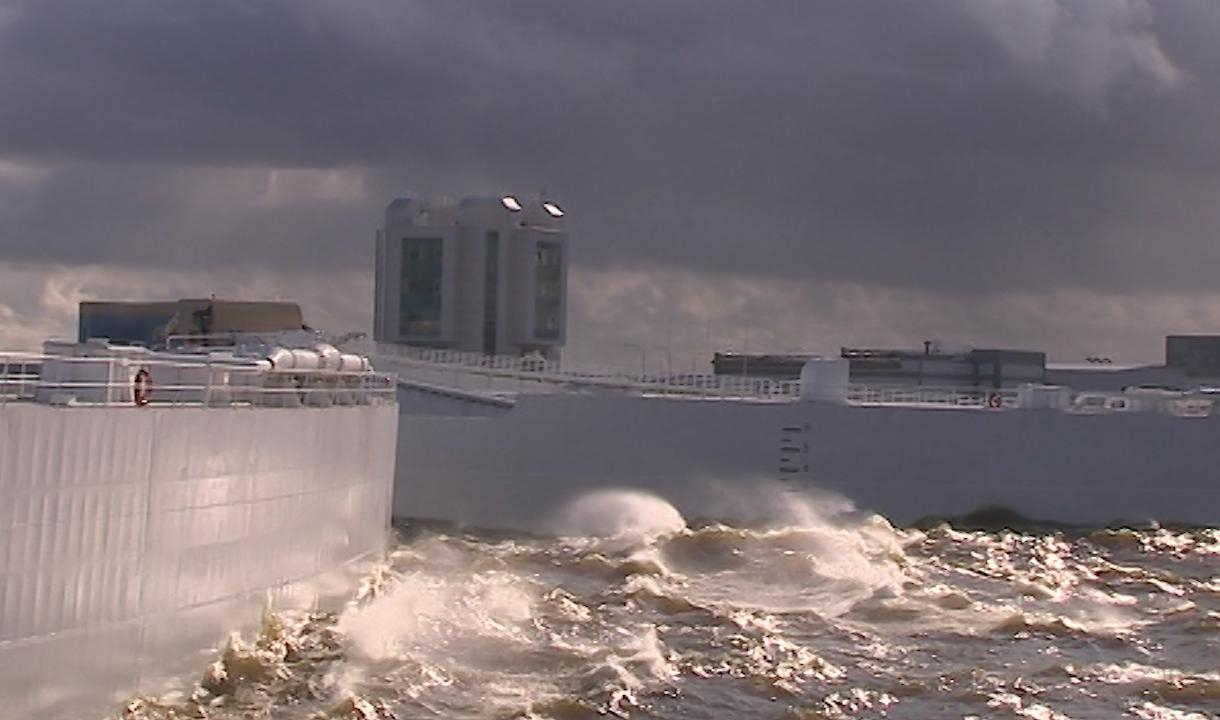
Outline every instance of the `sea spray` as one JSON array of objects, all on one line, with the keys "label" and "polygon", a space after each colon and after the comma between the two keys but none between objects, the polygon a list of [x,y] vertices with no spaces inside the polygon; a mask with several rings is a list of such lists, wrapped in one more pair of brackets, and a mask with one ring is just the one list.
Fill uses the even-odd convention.
[{"label": "sea spray", "polygon": [[485,639],[496,638],[511,642],[521,640],[522,628],[532,617],[538,589],[517,577],[495,572],[458,576],[417,571],[403,575],[392,590],[366,606],[345,614],[339,620],[338,627],[350,641],[352,649],[370,660],[377,661],[402,657],[407,653],[426,652],[439,646],[459,642],[465,634]]},{"label": "sea spray", "polygon": [[381,720],[423,717],[588,719],[666,717],[852,718],[897,720],[975,716],[1212,718],[1220,692],[1215,670],[1216,617],[1220,617],[1220,584],[1214,531],[1134,530],[1119,543],[1104,535],[995,533],[933,528],[925,532],[898,530],[854,512],[836,513],[814,500],[812,513],[799,496],[751,526],[692,520],[684,525],[615,520],[608,535],[510,536],[451,528],[416,529],[405,534],[371,593],[339,616],[308,615],[265,634],[290,646],[267,667],[238,672],[223,695],[183,693],[134,706],[129,717],[144,720]]},{"label": "sea spray", "polygon": [[639,542],[648,540],[661,535],[679,532],[686,528],[686,521],[674,506],[662,498],[646,492],[627,490],[602,490],[583,495],[564,506],[547,524],[550,531],[560,536],[608,538]]},{"label": "sea spray", "polygon": [[[738,509],[746,508],[758,520],[750,527],[735,527],[715,522],[666,537],[657,542],[661,556],[670,569],[691,578],[685,589],[688,597],[705,603],[748,604],[780,611],[809,609],[822,615],[839,615],[850,609],[856,601],[876,595],[897,596],[917,572],[911,569],[903,547],[913,541],[876,516],[858,514],[848,505],[794,492],[770,484],[741,489],[741,496],[734,501]],[[716,581],[722,573],[732,573],[735,582],[728,584]],[[727,498],[727,490],[720,488],[720,498]]]}]

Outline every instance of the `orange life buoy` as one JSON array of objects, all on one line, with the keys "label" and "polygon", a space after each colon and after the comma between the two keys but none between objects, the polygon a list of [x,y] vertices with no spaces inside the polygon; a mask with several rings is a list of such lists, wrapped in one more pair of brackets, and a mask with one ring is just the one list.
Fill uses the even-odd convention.
[{"label": "orange life buoy", "polygon": [[146,368],[140,368],[136,374],[133,383],[133,395],[134,405],[143,407],[147,405],[149,401],[153,385],[151,374]]},{"label": "orange life buoy", "polygon": [[988,407],[992,409],[1000,409],[1003,405],[1003,400],[999,393],[993,393],[989,395],[987,402]]}]

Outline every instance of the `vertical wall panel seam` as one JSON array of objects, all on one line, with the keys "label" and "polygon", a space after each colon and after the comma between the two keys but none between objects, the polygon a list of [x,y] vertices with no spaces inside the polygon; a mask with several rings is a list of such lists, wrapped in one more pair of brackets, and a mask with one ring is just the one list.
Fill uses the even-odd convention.
[{"label": "vertical wall panel seam", "polygon": [[154,481],[156,446],[155,439],[162,410],[157,409],[141,408],[141,412],[151,411],[153,415],[149,422],[152,426],[148,435],[148,442],[134,445],[137,450],[147,450],[140,453],[145,458],[145,481],[144,485],[142,521],[139,542],[140,552],[137,561],[137,574],[139,584],[138,621],[138,640],[133,660],[134,686],[139,689],[143,683],[143,662],[148,629],[148,610],[146,606],[150,567],[148,557],[151,550],[148,544],[150,534],[152,485]]}]

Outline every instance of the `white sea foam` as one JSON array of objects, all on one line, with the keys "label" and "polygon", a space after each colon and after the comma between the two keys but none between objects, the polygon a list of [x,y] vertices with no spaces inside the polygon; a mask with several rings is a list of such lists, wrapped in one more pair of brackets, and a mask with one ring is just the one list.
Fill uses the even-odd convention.
[{"label": "white sea foam", "polygon": [[520,537],[420,528],[393,551],[388,569],[371,580],[363,599],[339,617],[307,616],[299,623],[269,623],[261,637],[233,647],[202,693],[135,703],[126,720],[167,720],[184,717],[237,720],[265,717],[382,720],[410,717],[528,718],[657,717],[996,717],[1051,719],[1131,715],[1158,720],[1191,720],[1214,715],[1220,680],[1207,662],[1216,634],[1214,579],[1209,535],[1135,531],[1134,542],[1095,544],[1088,536],[899,530],[855,513],[835,513],[788,493],[765,524],[747,526],[678,523],[668,502],[630,494],[588,499],[565,537]]},{"label": "white sea foam", "polygon": [[666,500],[650,493],[632,490],[602,490],[583,495],[564,506],[548,524],[548,529],[560,536],[615,538],[631,540],[647,540],[661,535],[675,533],[686,528],[686,521],[676,508]]},{"label": "white sea foam", "polygon": [[[857,514],[849,504],[832,502],[821,496],[796,493],[774,485],[758,484],[732,493],[721,487],[719,499],[731,502],[735,510],[756,518],[756,525],[745,529],[716,524],[669,536],[660,546],[667,566],[691,578],[684,589],[690,599],[706,604],[741,603],[774,611],[811,610],[824,615],[841,615],[861,600],[875,596],[894,597],[901,594],[911,572],[903,547],[908,538],[877,516]],[[720,573],[731,572],[733,581],[727,584]]]},{"label": "white sea foam", "polygon": [[534,589],[517,577],[501,573],[489,573],[460,577],[417,572],[404,575],[392,591],[368,604],[343,615],[337,626],[347,637],[353,648],[366,658],[374,661],[430,654],[463,634],[487,639],[516,640],[525,641],[522,626],[533,617],[536,598]]}]

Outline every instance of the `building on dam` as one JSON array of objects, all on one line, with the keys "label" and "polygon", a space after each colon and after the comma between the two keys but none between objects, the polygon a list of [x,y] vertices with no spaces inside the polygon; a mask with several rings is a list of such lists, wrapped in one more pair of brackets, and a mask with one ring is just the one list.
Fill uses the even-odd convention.
[{"label": "building on dam", "polygon": [[457,202],[410,198],[396,198],[386,208],[384,228],[377,233],[374,337],[377,341],[497,355],[534,356],[556,361],[566,338],[567,233],[563,225],[565,212],[555,203],[543,198],[526,199],[510,195],[498,197],[469,197]]}]

